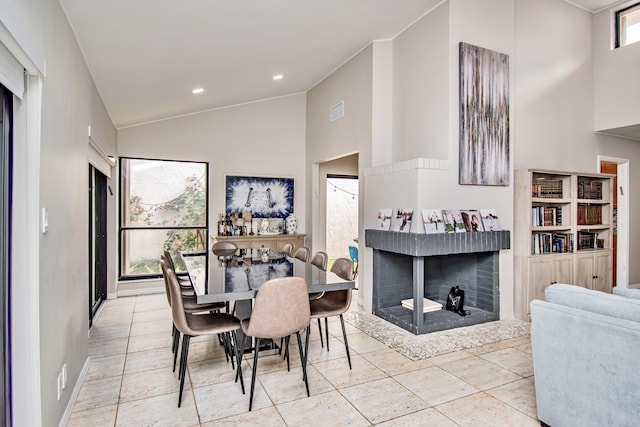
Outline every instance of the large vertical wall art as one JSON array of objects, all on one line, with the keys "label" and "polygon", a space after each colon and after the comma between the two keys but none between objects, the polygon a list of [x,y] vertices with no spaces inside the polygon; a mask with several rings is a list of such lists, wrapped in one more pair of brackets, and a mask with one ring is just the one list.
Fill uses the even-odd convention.
[{"label": "large vertical wall art", "polygon": [[459,183],[475,185],[509,185],[509,72],[508,55],[461,42],[459,46],[460,62],[460,127],[459,158]]}]

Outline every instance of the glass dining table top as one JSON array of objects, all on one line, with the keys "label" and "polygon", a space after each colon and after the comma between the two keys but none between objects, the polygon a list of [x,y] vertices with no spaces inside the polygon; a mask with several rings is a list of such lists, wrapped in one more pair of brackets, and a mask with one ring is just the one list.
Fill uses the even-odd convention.
[{"label": "glass dining table top", "polygon": [[333,273],[321,269],[313,265],[286,255],[280,252],[262,248],[239,250],[234,256],[217,256],[210,252],[185,253],[181,254],[185,267],[195,291],[198,303],[204,303],[223,302],[253,299],[262,284],[270,279],[295,276],[304,278],[307,282],[309,293],[322,292],[355,288],[355,282],[342,279]]}]

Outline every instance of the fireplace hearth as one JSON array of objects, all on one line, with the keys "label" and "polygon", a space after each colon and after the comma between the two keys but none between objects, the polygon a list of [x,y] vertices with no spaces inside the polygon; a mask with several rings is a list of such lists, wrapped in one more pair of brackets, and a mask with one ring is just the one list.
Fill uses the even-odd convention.
[{"label": "fireplace hearth", "polygon": [[[420,234],[373,230],[365,230],[365,245],[373,249],[373,314],[416,334],[421,334],[499,320],[499,251],[510,247],[510,231],[445,234]],[[465,309],[471,313],[464,317],[445,309],[422,314],[422,298],[429,298],[445,305],[447,294],[452,286],[458,286],[465,291]],[[414,299],[414,311],[402,307],[401,301],[410,298]]]}]

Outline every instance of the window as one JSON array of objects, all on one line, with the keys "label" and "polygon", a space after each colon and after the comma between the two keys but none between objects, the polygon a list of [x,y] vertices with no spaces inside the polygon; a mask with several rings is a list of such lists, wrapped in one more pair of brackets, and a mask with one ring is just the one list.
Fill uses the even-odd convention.
[{"label": "window", "polygon": [[121,194],[120,235],[120,278],[125,279],[156,278],[161,276],[159,261],[163,250],[173,253],[177,271],[184,271],[178,255],[180,251],[206,251],[208,220],[208,163],[194,162],[122,158],[120,164]]},{"label": "window", "polygon": [[616,41],[615,46],[616,48],[621,47],[640,41],[640,3],[635,3],[635,4],[620,10],[615,13]]}]

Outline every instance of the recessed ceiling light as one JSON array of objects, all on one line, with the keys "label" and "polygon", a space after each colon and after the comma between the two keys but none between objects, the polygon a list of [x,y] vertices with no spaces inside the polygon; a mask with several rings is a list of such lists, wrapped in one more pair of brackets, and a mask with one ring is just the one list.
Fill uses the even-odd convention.
[{"label": "recessed ceiling light", "polygon": [[205,91],[204,90],[203,88],[196,88],[192,90],[192,93],[195,94],[199,94]]},{"label": "recessed ceiling light", "polygon": [[279,74],[274,74],[272,78],[274,79],[272,80],[279,80],[283,79],[284,75],[281,73],[277,73]]}]

